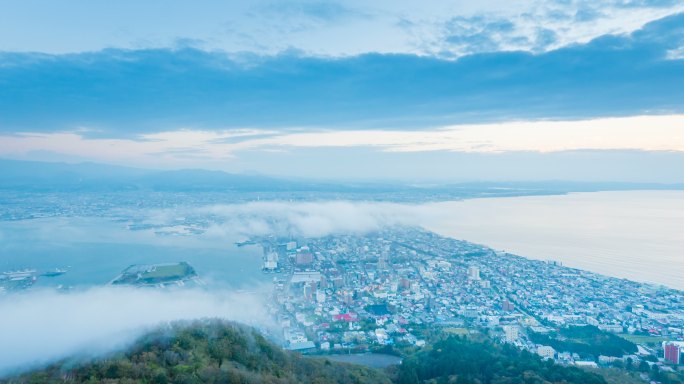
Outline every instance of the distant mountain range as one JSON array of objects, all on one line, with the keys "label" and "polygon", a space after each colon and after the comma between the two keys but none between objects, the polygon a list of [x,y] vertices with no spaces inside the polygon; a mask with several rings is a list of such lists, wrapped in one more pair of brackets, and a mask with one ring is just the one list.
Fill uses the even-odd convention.
[{"label": "distant mountain range", "polygon": [[275,191],[298,190],[324,190],[334,185],[321,183],[293,181],[257,175],[235,174],[218,171],[190,169],[163,171],[90,163],[69,164],[63,163],[21,161],[0,159],[0,189],[9,189],[76,191],[101,190],[117,191],[126,190],[189,191]]},{"label": "distant mountain range", "polygon": [[554,194],[572,192],[585,192],[606,190],[673,189],[684,189],[684,184],[624,183],[606,183],[563,181],[497,182],[469,182],[436,184],[380,181],[376,182],[341,182],[287,179],[253,174],[240,174],[198,169],[164,170],[153,170],[93,163],[80,163],[76,164],[49,162],[41,162],[0,159],[0,190],[33,191],[87,192],[106,191],[155,191],[178,192],[208,191],[215,192],[326,192],[342,194],[347,193],[392,193],[429,195],[434,194],[453,195],[457,197],[510,196],[519,195]]}]

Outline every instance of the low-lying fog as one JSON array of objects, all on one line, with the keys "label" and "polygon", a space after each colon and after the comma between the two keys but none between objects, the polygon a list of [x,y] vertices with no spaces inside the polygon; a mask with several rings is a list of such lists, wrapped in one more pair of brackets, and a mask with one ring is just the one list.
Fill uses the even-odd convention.
[{"label": "low-lying fog", "polygon": [[45,290],[0,296],[0,375],[40,366],[67,357],[92,357],[126,347],[147,330],[164,322],[202,318],[221,318],[261,327],[271,327],[264,306],[265,295],[256,293],[224,291],[184,290],[164,290],[109,287],[96,287],[76,292],[62,293]]}]

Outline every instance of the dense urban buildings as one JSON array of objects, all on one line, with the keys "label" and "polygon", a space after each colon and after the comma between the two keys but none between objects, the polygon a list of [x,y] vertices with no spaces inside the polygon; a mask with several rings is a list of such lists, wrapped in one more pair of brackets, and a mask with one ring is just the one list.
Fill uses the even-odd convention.
[{"label": "dense urban buildings", "polygon": [[[583,366],[611,365],[617,362],[633,364],[677,364],[684,338],[684,293],[664,287],[633,282],[566,267],[560,263],[532,260],[468,242],[447,238],[419,229],[401,227],[366,235],[342,235],[313,239],[304,238],[281,240],[271,237],[256,239],[265,248],[264,271],[273,273],[273,304],[271,311],[283,330],[284,344],[290,349],[319,353],[368,350],[387,347],[412,348],[424,346],[428,328],[456,334],[486,333],[493,338],[563,364]],[[562,340],[592,340],[601,340],[597,345],[566,342]],[[273,267],[274,252],[278,253],[277,273]],[[655,340],[669,340],[659,349]]]}]

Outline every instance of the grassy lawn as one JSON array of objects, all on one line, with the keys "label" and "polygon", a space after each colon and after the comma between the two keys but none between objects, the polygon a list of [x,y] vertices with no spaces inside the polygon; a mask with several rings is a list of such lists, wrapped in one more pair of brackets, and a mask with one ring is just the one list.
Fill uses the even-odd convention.
[{"label": "grassy lawn", "polygon": [[180,277],[185,275],[188,269],[187,264],[181,263],[180,264],[172,265],[157,266],[154,271],[152,271],[143,275],[143,279],[156,279],[161,278]]},{"label": "grassy lawn", "polygon": [[663,342],[668,340],[667,338],[654,336],[640,335],[623,334],[619,334],[620,337],[633,343],[638,344],[659,344]]},{"label": "grassy lawn", "polygon": [[460,336],[469,334],[469,332],[467,328],[444,328],[443,331],[448,334],[453,335],[458,335]]}]

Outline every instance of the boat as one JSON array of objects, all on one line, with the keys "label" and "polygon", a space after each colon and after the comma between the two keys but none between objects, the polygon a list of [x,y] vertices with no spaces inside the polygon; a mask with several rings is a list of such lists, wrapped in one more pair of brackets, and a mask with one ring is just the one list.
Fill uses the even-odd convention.
[{"label": "boat", "polygon": [[3,277],[10,280],[20,280],[35,277],[36,271],[37,270],[31,269],[24,269],[26,270],[10,271],[1,273]]},{"label": "boat", "polygon": [[66,273],[68,271],[64,269],[55,268],[55,269],[47,271],[41,274],[41,276],[49,277],[53,277],[62,275]]}]

